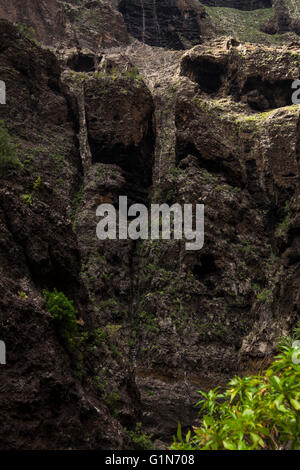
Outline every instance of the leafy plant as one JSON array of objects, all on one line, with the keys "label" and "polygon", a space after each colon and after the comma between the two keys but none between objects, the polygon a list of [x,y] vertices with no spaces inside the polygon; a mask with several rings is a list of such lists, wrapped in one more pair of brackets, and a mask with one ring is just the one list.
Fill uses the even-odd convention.
[{"label": "leafy plant", "polygon": [[126,431],[132,441],[135,450],[152,450],[153,448],[153,444],[151,440],[152,436],[146,433],[142,430],[142,423],[138,422],[134,430],[128,430],[125,428]]},{"label": "leafy plant", "polygon": [[143,79],[141,75],[139,73],[139,69],[138,71],[137,67],[132,67],[132,68],[125,73],[125,74],[127,78],[132,79],[137,82],[142,81]]},{"label": "leafy plant", "polygon": [[62,337],[69,339],[70,338],[77,333],[77,311],[73,305],[73,301],[69,300],[64,294],[65,293],[60,292],[55,288],[52,292],[47,290],[43,292],[46,303],[46,307],[49,312],[55,320],[59,331]]},{"label": "leafy plant", "polygon": [[31,206],[33,202],[33,197],[39,188],[41,184],[41,177],[39,176],[35,181],[33,185],[33,188],[31,193],[22,195],[22,199],[26,202],[27,205]]},{"label": "leafy plant", "polygon": [[28,295],[24,292],[22,291],[18,293],[20,299],[25,300],[23,299],[27,299]]},{"label": "leafy plant", "polygon": [[27,205],[31,206],[32,204],[32,195],[30,194],[24,194],[23,196],[22,194],[22,199],[25,201]]},{"label": "leafy plant", "polygon": [[300,449],[300,364],[295,359],[295,355],[299,356],[299,350],[292,347],[292,337],[279,345],[279,353],[272,364],[263,375],[244,377],[234,377],[229,383],[226,390],[222,393],[218,387],[206,393],[201,391],[202,398],[197,404],[203,414],[201,427],[194,428],[193,435],[190,431],[184,440],[179,424],[177,435],[171,448],[178,450],[227,450],[292,449]]},{"label": "leafy plant", "polygon": [[262,302],[273,303],[273,298],[272,291],[267,289],[263,289],[262,291],[257,294],[257,299]]},{"label": "leafy plant", "polygon": [[120,403],[120,396],[115,390],[112,391],[104,396],[105,401],[107,405],[112,411],[115,417],[116,416],[120,413],[119,412],[118,406]]},{"label": "leafy plant", "polygon": [[38,41],[36,39],[36,32],[34,28],[34,27],[19,23],[18,22],[17,26],[19,33],[31,40],[37,44],[38,44]]}]

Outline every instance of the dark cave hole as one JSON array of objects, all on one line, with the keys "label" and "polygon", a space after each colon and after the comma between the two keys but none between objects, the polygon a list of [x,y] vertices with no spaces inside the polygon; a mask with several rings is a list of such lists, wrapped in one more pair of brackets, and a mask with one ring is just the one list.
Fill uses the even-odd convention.
[{"label": "dark cave hole", "polygon": [[80,277],[80,261],[79,254],[74,254],[74,259],[71,261],[69,266],[64,266],[64,263],[61,263],[51,248],[49,248],[49,257],[44,261],[38,263],[28,259],[28,264],[34,283],[42,290],[52,290],[55,288],[59,291],[63,292],[67,297],[75,301],[75,303],[84,295],[79,281]]},{"label": "dark cave hole", "polygon": [[48,80],[48,85],[51,90],[59,94],[61,91],[59,81],[56,77],[51,77],[50,75],[50,78]]},{"label": "dark cave hole", "polygon": [[197,83],[203,91],[209,94],[215,93],[222,87],[223,77],[226,73],[227,69],[226,65],[215,62],[213,58],[198,57],[192,60],[189,56],[183,59],[181,69],[181,74],[188,77],[193,81]]},{"label": "dark cave hole", "polygon": [[[215,263],[214,255],[210,254],[205,254],[201,256],[199,264],[195,264],[192,271],[195,278],[201,281],[205,280],[207,277],[212,275],[218,273],[218,269]],[[212,280],[209,281],[212,282]]]},{"label": "dark cave hole", "polygon": [[[213,155],[211,159],[209,158],[204,158],[197,148],[192,143],[183,141],[177,138],[176,147],[176,165],[184,168],[184,164],[183,160],[190,155],[197,158],[199,164],[199,168],[203,169],[212,174],[218,175],[226,177],[228,184],[239,187],[243,185],[243,181],[241,179],[230,167],[226,165],[226,161],[220,157],[219,159],[217,155]],[[231,156],[232,160],[234,159],[234,156]]]},{"label": "dark cave hole", "polygon": [[76,54],[74,54],[70,57],[68,58],[67,62],[67,66],[77,72],[91,72],[95,71],[95,57],[92,55],[80,53]]},{"label": "dark cave hole", "polygon": [[176,165],[178,166],[181,161],[190,155],[197,158],[199,163],[199,167],[204,168],[210,172],[217,172],[221,173],[222,170],[219,164],[212,160],[205,160],[199,151],[192,142],[187,142],[177,139],[176,144]]},{"label": "dark cave hole", "polygon": [[139,147],[131,146],[125,148],[122,144],[118,144],[112,148],[106,147],[104,143],[95,142],[90,138],[90,146],[92,154],[92,163],[114,164],[120,167],[126,182],[122,190],[124,195],[127,195],[129,204],[136,203],[147,203],[149,194],[148,188],[152,185],[152,175],[154,148],[154,137],[151,131]]},{"label": "dark cave hole", "polygon": [[245,97],[249,106],[256,111],[262,111],[292,105],[292,86],[293,80],[289,79],[272,82],[263,79],[259,76],[254,77],[249,77],[245,83],[238,99]]}]

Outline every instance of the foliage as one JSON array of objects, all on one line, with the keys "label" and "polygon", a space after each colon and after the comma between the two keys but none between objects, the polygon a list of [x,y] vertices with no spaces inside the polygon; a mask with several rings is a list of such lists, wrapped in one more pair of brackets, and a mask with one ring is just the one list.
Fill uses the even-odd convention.
[{"label": "foliage", "polygon": [[16,155],[16,151],[15,147],[12,142],[7,130],[4,126],[4,122],[0,120],[0,175],[6,171],[15,167],[20,166],[20,162]]},{"label": "foliage", "polygon": [[77,322],[76,320],[77,312],[73,305],[73,301],[69,300],[62,292],[58,292],[56,288],[52,291],[44,290],[44,296],[46,303],[46,307],[49,312],[53,317],[57,325],[59,331],[62,337],[69,339],[77,332]]},{"label": "foliage", "polygon": [[20,34],[37,43],[36,36],[36,32],[34,28],[34,27],[19,23],[17,25],[18,30]]},{"label": "foliage", "polygon": [[151,440],[152,436],[146,433],[142,430],[142,423],[138,422],[140,423],[137,423],[135,429],[130,431],[125,428],[126,431],[132,441],[135,450],[152,450],[153,448],[153,444]]},{"label": "foliage", "polygon": [[40,187],[41,183],[41,177],[39,176],[34,182],[32,191],[30,194],[26,194],[22,195],[22,199],[25,201],[27,205],[31,206],[33,202],[33,197]]},{"label": "foliage", "polygon": [[262,31],[262,27],[266,24],[266,22],[274,17],[274,10],[271,8],[252,10],[241,10],[234,8],[206,6],[205,7],[216,29],[219,34],[229,35],[233,36],[242,41],[247,41],[257,43],[282,43],[285,39],[285,35],[273,34],[275,35],[270,35]]},{"label": "foliage", "polygon": [[111,410],[112,411],[114,416],[118,416],[119,412],[119,410],[118,406],[120,403],[120,395],[114,390],[104,396],[105,401],[107,405]]},{"label": "foliage", "polygon": [[139,70],[135,67],[133,67],[125,73],[126,77],[130,79],[132,79],[137,82],[142,81],[143,79],[141,75],[139,74]]},{"label": "foliage", "polygon": [[257,299],[262,302],[271,303],[273,303],[273,298],[272,291],[267,289],[263,289],[262,291],[257,294]]},{"label": "foliage", "polygon": [[200,392],[203,398],[197,404],[203,414],[201,427],[194,428],[193,435],[190,431],[184,440],[179,425],[177,434],[171,449],[182,450],[227,450],[292,449],[300,449],[300,365],[295,360],[295,356],[299,356],[299,349],[293,349],[291,337],[280,344],[279,349],[280,353],[276,356],[274,362],[263,375],[245,377],[241,378],[237,376],[230,381],[223,394],[218,387],[206,393]]}]

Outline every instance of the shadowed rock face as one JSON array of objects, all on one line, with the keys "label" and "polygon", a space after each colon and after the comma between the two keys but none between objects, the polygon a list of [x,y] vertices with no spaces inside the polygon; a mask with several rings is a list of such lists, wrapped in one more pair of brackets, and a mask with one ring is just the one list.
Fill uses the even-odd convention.
[{"label": "shadowed rock face", "polygon": [[[79,350],[72,349],[58,333],[52,318],[44,307],[43,290],[56,288],[72,298],[85,325],[93,331],[93,315],[90,316],[86,290],[80,279],[81,255],[71,221],[72,200],[80,188],[82,169],[77,136],[78,128],[78,110],[71,95],[63,86],[60,79],[61,70],[55,56],[20,34],[13,24],[0,20],[0,73],[7,86],[7,105],[0,105],[0,117],[17,143],[22,166],[1,173],[0,208],[0,330],[8,351],[7,367],[1,367],[0,449],[94,449],[126,447],[127,438],[118,422],[111,415],[107,405],[95,387],[85,386],[86,368],[83,363],[78,376]],[[139,402],[138,393],[127,366],[123,364],[118,372],[114,373],[114,380],[119,379],[125,395],[134,394],[134,408]],[[104,363],[105,351],[89,354],[90,371]],[[23,195],[30,193],[38,176],[41,182],[31,205],[25,202]],[[123,422],[130,424],[131,406],[126,403]]]},{"label": "shadowed rock face", "polygon": [[119,9],[123,14],[129,33],[141,41],[152,46],[168,47],[174,49],[183,49],[190,45],[199,44],[202,40],[202,36],[208,34],[210,27],[208,16],[203,7],[190,0],[121,0],[119,3]]},{"label": "shadowed rock face", "polygon": [[87,118],[88,135],[92,156],[92,163],[114,164],[121,168],[126,182],[124,190],[132,202],[146,202],[148,189],[152,182],[153,157],[155,136],[153,129],[153,114],[154,110],[151,94],[143,82],[138,83],[121,77],[109,83],[109,93],[103,94],[107,82],[102,79],[91,80],[85,84],[85,107]]},{"label": "shadowed rock face", "polygon": [[35,29],[31,33],[37,40],[46,45],[63,47],[72,47],[76,46],[89,48],[96,51],[100,47],[111,46],[128,43],[128,36],[122,16],[111,4],[104,0],[97,1],[79,0],[71,0],[63,2],[56,0],[0,0],[0,17],[22,25],[26,25]]},{"label": "shadowed rock face", "polygon": [[[184,429],[198,423],[194,404],[199,398],[197,391],[223,385],[234,373],[257,373],[272,357],[277,339],[300,320],[300,211],[299,196],[300,126],[299,107],[291,105],[291,82],[300,76],[299,62],[300,48],[249,44],[230,38],[204,42],[207,20],[200,3],[185,0],[125,1],[119,3],[129,31],[146,43],[178,49],[203,41],[188,51],[156,49],[129,39],[122,14],[115,9],[119,1],[0,1],[1,12],[15,21],[33,24],[41,42],[63,47],[59,55],[66,67],[63,71],[54,53],[38,45],[9,22],[0,20],[0,78],[7,84],[7,105],[0,107],[0,117],[8,131],[22,165],[0,173],[0,339],[7,342],[7,365],[1,368],[0,449],[133,449],[124,427],[133,430],[139,421],[160,441],[159,448],[168,446],[180,420]],[[117,210],[120,195],[128,195],[129,202],[205,204],[205,244],[201,251],[189,252],[181,240],[99,240],[96,236],[96,208],[103,203],[112,203]],[[70,350],[45,305],[43,290],[56,287],[74,301],[78,314],[79,345]],[[28,203],[33,186],[40,176],[39,186]]]},{"label": "shadowed rock face", "polygon": [[295,0],[294,2],[290,2],[287,0],[273,0],[273,5],[275,12],[274,18],[267,22],[263,29],[266,32],[270,34],[283,34],[291,31],[299,35],[300,35],[300,17],[299,19],[300,4],[299,0]]},{"label": "shadowed rock face", "polygon": [[242,10],[253,10],[263,8],[271,8],[272,6],[272,0],[201,0],[201,3],[205,5],[217,7],[223,7],[236,8]]},{"label": "shadowed rock face", "polygon": [[41,0],[0,0],[0,17],[18,23],[25,25],[29,25],[35,28],[37,38],[47,44],[52,44],[62,39],[64,34],[64,26],[65,20],[64,9],[61,3],[56,0],[51,0],[47,1]]}]

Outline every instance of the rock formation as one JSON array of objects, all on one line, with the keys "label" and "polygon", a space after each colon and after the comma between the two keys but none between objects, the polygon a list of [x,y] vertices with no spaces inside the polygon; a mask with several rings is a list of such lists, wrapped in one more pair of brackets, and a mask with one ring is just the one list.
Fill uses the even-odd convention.
[{"label": "rock formation", "polygon": [[[0,48],[0,79],[6,82],[8,104],[0,106],[0,136],[6,135],[19,163],[2,169],[1,157],[0,222],[0,340],[7,342],[7,365],[2,367],[0,449],[134,449],[137,443],[127,434],[141,421],[145,432],[153,434],[153,447],[164,449],[170,444],[179,419],[185,429],[197,422],[197,391],[223,385],[232,375],[259,371],[273,358],[277,338],[291,330],[299,320],[300,221],[299,210],[300,108],[291,101],[293,81],[300,78],[300,46],[297,41],[297,27],[282,28],[269,30],[250,43],[234,37],[219,37],[214,15],[219,2],[204,2],[208,9],[196,1],[74,1],[0,2]],[[119,195],[127,195],[130,203],[205,203],[205,243],[202,251],[186,251],[183,240],[99,240],[96,236],[96,207],[102,203],[112,203],[118,212]],[[78,336],[70,344],[60,335],[53,317],[46,308],[44,292],[55,288],[72,300],[77,311]],[[280,17],[277,2],[257,1],[247,7],[262,9]],[[243,10],[244,1],[231,1],[228,6],[239,9],[234,20],[253,12]],[[289,18],[297,22],[297,16],[288,8]]]},{"label": "rock formation", "polygon": [[191,45],[196,44],[202,41],[202,36],[207,36],[211,29],[211,25],[207,13],[201,4],[190,0],[186,0],[182,1],[178,0],[138,0],[134,1],[130,0],[121,0],[119,3],[119,9],[122,13],[129,32],[136,38],[143,42],[153,46],[166,47],[174,49],[181,49]]}]

